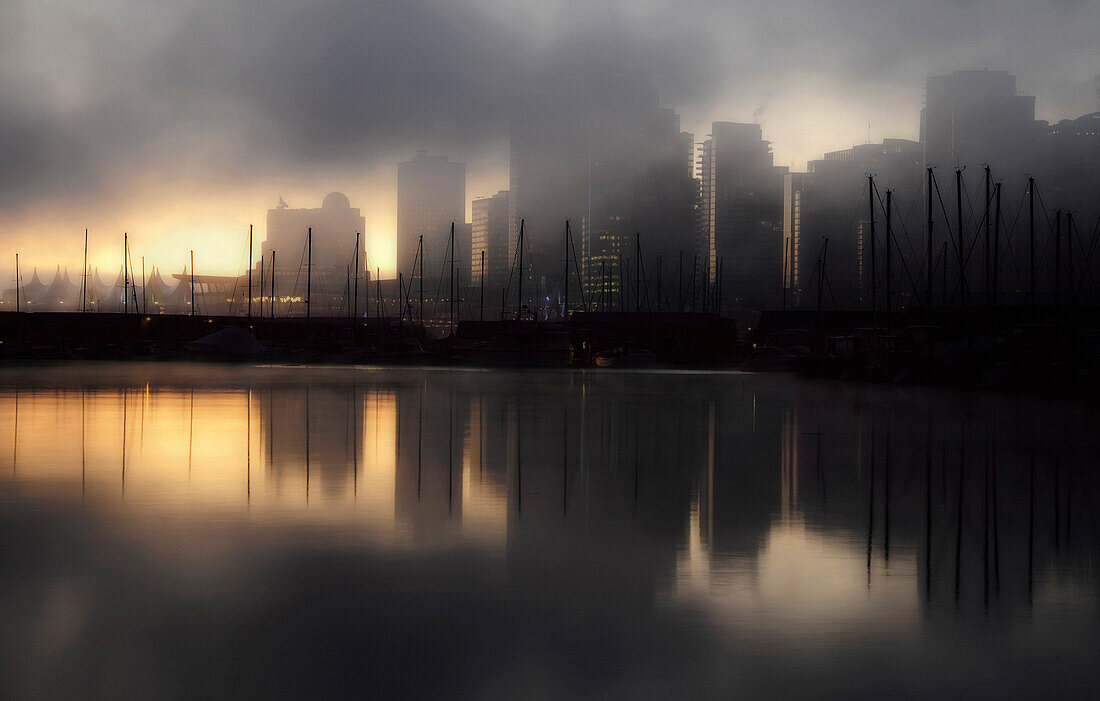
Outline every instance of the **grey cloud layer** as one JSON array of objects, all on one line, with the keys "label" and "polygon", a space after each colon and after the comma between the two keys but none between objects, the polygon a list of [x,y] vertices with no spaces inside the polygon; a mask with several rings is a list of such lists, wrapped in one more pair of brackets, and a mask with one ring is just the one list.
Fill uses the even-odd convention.
[{"label": "grey cloud layer", "polygon": [[1013,69],[1037,91],[1046,73],[1063,76],[1050,90],[1053,99],[1099,72],[1092,34],[1100,22],[1100,2],[846,0],[724,3],[695,0],[626,3],[595,9],[585,2],[433,1],[215,2],[211,1],[56,3],[10,0],[0,10],[0,207],[15,207],[53,196],[93,196],[104,188],[138,179],[147,168],[169,168],[213,178],[307,166],[343,165],[422,142],[472,145],[506,130],[508,110],[517,94],[583,78],[587,64],[634,66],[657,80],[665,104],[705,101],[748,80],[777,80],[800,67],[829,71],[846,82],[921,81],[926,71],[983,65]]}]

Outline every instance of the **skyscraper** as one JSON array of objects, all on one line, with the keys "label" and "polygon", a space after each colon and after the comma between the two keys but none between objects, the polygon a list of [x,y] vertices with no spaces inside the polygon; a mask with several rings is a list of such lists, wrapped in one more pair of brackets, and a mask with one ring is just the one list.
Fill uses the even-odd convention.
[{"label": "skyscraper", "polygon": [[[593,71],[586,65],[575,72],[565,71],[542,83],[557,87],[521,98],[512,118],[510,156],[510,239],[513,256],[521,219],[525,221],[525,244],[535,279],[530,291],[550,298],[562,293],[564,221],[571,221],[586,289],[591,290],[600,275],[600,258],[617,257],[621,242],[641,232],[646,265],[651,267],[657,256],[692,247],[692,210],[696,193],[691,166],[691,135],[680,131],[679,117],[673,110],[659,107],[657,91],[649,82],[626,70]],[[580,303],[574,289],[571,302]]]},{"label": "skyscraper", "polygon": [[472,286],[482,285],[482,253],[484,257],[485,288],[492,293],[490,299],[494,300],[506,283],[510,266],[509,249],[509,191],[503,190],[492,196],[475,199],[472,203],[472,220],[471,243],[469,258],[470,282]]},{"label": "skyscraper", "polygon": [[[462,225],[465,221],[465,164],[450,161],[444,156],[432,155],[421,149],[411,160],[398,164],[397,251],[397,271],[408,276],[412,275],[420,235],[424,236],[425,276],[429,278],[428,270],[436,271],[448,258],[448,253],[451,224]],[[456,225],[456,260],[464,264],[463,259],[470,250],[468,237],[461,242],[463,228]]]},{"label": "skyscraper", "polygon": [[720,301],[723,309],[758,311],[772,306],[777,302],[780,291],[784,168],[774,166],[769,142],[763,140],[760,124],[717,122],[712,125],[712,133],[702,146],[700,159],[701,175],[700,257],[704,261],[703,276],[709,290],[707,307],[713,308]]},{"label": "skyscraper", "polygon": [[1017,94],[1015,76],[1005,71],[971,70],[927,78],[921,123],[921,139],[925,147],[925,164],[947,170],[968,166],[976,170],[988,163],[999,174],[1021,175],[1036,156],[1036,147],[1041,130],[1035,119],[1035,97]]}]

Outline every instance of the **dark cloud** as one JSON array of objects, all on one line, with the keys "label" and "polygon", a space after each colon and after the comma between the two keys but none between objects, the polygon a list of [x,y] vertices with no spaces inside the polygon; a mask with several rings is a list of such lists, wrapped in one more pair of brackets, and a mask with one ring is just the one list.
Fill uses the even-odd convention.
[{"label": "dark cloud", "polygon": [[[519,94],[585,78],[595,67],[627,70],[658,85],[664,103],[674,106],[727,102],[746,82],[771,82],[778,98],[791,71],[815,71],[831,75],[842,85],[920,84],[927,72],[984,66],[1013,70],[1021,75],[1021,88],[1038,93],[1042,108],[1072,115],[1093,107],[1092,78],[1097,69],[1092,33],[1100,21],[1100,3],[1086,2],[844,0],[725,3],[691,0],[592,5],[573,0],[551,3],[493,0],[442,0],[280,2],[191,0],[142,2],[50,3],[12,0],[0,10],[0,207],[10,208],[51,197],[90,196],[140,180],[147,171],[176,171],[217,180],[304,168],[343,167],[425,143],[471,147],[506,132],[508,112]],[[760,103],[759,93],[747,103],[745,117]]]}]

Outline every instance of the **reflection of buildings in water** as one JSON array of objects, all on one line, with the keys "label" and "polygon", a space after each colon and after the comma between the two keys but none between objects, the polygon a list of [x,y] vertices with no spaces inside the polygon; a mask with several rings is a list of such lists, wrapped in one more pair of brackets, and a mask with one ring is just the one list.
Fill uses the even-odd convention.
[{"label": "reflection of buildings in water", "polygon": [[373,492],[393,479],[396,426],[396,402],[393,392],[354,385],[315,384],[307,387],[293,385],[272,387],[253,393],[254,406],[258,414],[258,437],[263,447],[262,460],[273,480],[277,491],[283,490],[283,482],[300,483],[304,495],[320,495],[329,500],[355,498],[361,489]]},{"label": "reflection of buildings in water", "polygon": [[[10,480],[78,496],[86,482],[90,498],[119,497],[125,455],[127,504],[185,492],[208,503],[304,502],[307,475],[314,502],[354,501],[377,525],[399,523],[425,539],[452,532],[478,540],[507,539],[508,558],[529,576],[554,568],[578,569],[604,557],[616,581],[628,575],[646,590],[680,579],[685,591],[737,571],[753,575],[713,595],[736,597],[771,580],[829,578],[828,591],[815,599],[821,607],[839,606],[837,598],[870,588],[911,608],[914,590],[920,605],[935,609],[1057,605],[1094,585],[1096,484],[1089,467],[1096,437],[1078,430],[1095,419],[1086,409],[1045,407],[1052,419],[1040,424],[996,399],[916,390],[844,388],[778,379],[646,375],[645,380],[616,374],[385,373],[376,380],[255,383],[234,377],[197,390],[192,411],[190,386],[100,387],[21,388],[0,394],[0,455],[10,455]],[[751,609],[716,601],[741,616]]]}]

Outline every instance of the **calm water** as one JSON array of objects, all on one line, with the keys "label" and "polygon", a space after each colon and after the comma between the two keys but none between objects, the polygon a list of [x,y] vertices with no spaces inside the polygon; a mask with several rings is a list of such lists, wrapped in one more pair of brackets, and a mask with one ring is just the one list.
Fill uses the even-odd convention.
[{"label": "calm water", "polygon": [[810,382],[782,376],[656,372],[493,372],[403,369],[74,364],[60,367],[0,370],[0,698],[253,696],[516,697],[1076,697],[1100,694],[1097,486],[1098,411],[1066,402]]}]

